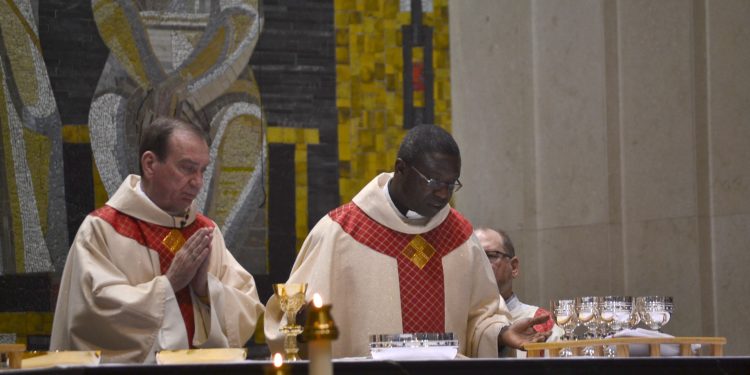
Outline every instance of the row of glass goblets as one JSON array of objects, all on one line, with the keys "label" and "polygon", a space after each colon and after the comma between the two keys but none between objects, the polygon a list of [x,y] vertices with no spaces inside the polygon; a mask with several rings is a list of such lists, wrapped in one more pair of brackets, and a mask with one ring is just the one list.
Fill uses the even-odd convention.
[{"label": "row of glass goblets", "polygon": [[[652,296],[634,298],[629,296],[610,296],[600,297],[588,296],[572,299],[552,300],[552,309],[555,315],[557,325],[561,327],[565,333],[563,340],[572,340],[578,338],[573,335],[574,330],[579,327],[583,327],[585,331],[581,338],[600,338],[612,335],[626,328],[635,328],[641,320],[649,329],[659,330],[670,320],[673,310],[672,297]],[[594,356],[594,347],[585,347],[582,351],[583,356]],[[571,348],[565,348],[560,351],[560,357],[573,356]],[[614,356],[614,347],[609,347],[604,350],[606,356]]]}]

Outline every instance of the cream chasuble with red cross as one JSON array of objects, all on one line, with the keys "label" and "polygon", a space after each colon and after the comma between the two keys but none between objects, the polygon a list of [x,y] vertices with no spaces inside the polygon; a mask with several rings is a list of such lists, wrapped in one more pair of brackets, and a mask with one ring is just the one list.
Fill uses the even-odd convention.
[{"label": "cream chasuble with red cross", "polygon": [[[308,282],[308,299],[315,293],[321,294],[325,303],[333,304],[332,312],[340,331],[339,339],[333,342],[334,357],[363,357],[369,355],[369,335],[409,332],[453,332],[459,339],[459,353],[472,357],[497,357],[497,337],[501,328],[509,323],[509,314],[500,298],[489,263],[472,231],[470,223],[448,205],[432,218],[418,224],[401,217],[389,203],[382,189],[392,174],[382,174],[370,182],[350,203],[333,210],[319,221],[303,243],[287,282]],[[272,296],[266,306],[265,333],[272,351],[281,351],[283,338],[277,330],[285,321],[276,298]]]},{"label": "cream chasuble with red cross", "polygon": [[[263,307],[259,300],[253,277],[240,266],[226,247],[221,233],[213,221],[196,213],[196,207],[192,207],[184,225],[154,204],[138,188],[140,177],[131,174],[106,204],[86,217],[73,242],[62,275],[51,336],[51,350],[102,350],[102,362],[154,362],[155,351],[169,349],[236,347],[242,347],[252,334]],[[213,227],[213,240],[208,261],[208,277],[209,305],[199,301],[187,287],[175,292],[165,274],[181,244],[201,227]]]}]

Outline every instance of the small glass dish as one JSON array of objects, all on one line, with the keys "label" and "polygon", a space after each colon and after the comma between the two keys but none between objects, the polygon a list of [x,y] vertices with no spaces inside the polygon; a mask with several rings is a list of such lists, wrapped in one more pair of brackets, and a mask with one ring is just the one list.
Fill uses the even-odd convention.
[{"label": "small glass dish", "polygon": [[459,344],[453,333],[407,333],[405,334],[384,334],[370,335],[370,350],[373,359],[380,360],[423,360],[454,359],[457,354]]}]

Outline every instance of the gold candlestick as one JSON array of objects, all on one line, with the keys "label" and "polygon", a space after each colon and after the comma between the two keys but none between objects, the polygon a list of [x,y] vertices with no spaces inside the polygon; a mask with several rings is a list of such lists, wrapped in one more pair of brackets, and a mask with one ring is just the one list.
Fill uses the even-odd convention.
[{"label": "gold candlestick", "polygon": [[285,284],[273,284],[274,292],[279,300],[281,309],[285,312],[288,323],[279,329],[285,336],[284,347],[287,361],[296,361],[300,359],[298,354],[299,350],[297,343],[297,335],[303,332],[302,326],[296,324],[296,314],[305,303],[305,295],[307,287],[307,283],[289,283]]},{"label": "gold candlestick", "polygon": [[313,306],[309,311],[307,317],[303,336],[308,345],[308,356],[310,360],[309,375],[333,375],[331,341],[338,337],[338,330],[330,312],[332,305],[323,305],[321,296],[316,293],[313,299]]}]

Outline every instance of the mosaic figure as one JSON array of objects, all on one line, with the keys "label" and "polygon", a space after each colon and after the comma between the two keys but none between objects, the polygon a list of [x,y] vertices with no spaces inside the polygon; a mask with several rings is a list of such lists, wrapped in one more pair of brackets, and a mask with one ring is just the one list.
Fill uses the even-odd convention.
[{"label": "mosaic figure", "polygon": [[199,208],[221,226],[228,246],[241,263],[252,272],[265,272],[265,261],[257,255],[264,255],[266,226],[265,203],[265,157],[266,143],[258,89],[248,62],[263,26],[257,0],[220,1],[216,0],[132,1],[128,0],[94,0],[92,4],[95,21],[102,38],[111,51],[94,96],[89,116],[89,129],[95,161],[105,188],[111,196],[128,173],[138,173],[138,142],[142,127],[159,115],[179,117],[200,125],[211,134],[211,162],[205,175],[205,187],[198,199]]},{"label": "mosaic figure", "polygon": [[0,1],[0,181],[0,254],[0,274],[32,272],[47,272],[63,269],[68,246],[63,168],[61,123],[42,56],[37,27],[30,0]]}]

